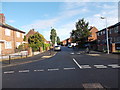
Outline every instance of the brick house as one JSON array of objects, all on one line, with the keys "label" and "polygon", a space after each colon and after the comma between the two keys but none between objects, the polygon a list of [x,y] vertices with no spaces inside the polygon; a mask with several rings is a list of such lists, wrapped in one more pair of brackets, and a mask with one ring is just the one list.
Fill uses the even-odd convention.
[{"label": "brick house", "polygon": [[[35,34],[36,33],[38,33],[33,29],[31,29],[26,35],[26,42],[28,42],[29,35],[30,36],[31,36]],[[46,38],[44,43],[49,44],[52,42],[48,41],[47,42]],[[40,34],[40,33],[39,32],[39,34]]]},{"label": "brick house", "polygon": [[[111,52],[116,52],[114,51],[118,50],[120,50],[120,49],[117,49],[117,48],[120,48],[120,46],[119,46],[120,44],[120,22],[118,23],[117,23],[114,25],[108,27],[108,37],[109,43],[110,49],[109,47],[110,51]],[[106,49],[106,28],[103,29],[97,32],[97,33],[98,41],[97,39],[98,45],[98,50],[101,51],[107,50]],[[116,49],[116,50],[115,50],[113,51],[113,47],[115,47]],[[116,47],[118,44],[119,47]],[[113,45],[114,43],[114,46]]]},{"label": "brick house", "polygon": [[62,43],[64,46],[68,46],[67,45],[72,43],[72,39],[70,38],[68,38],[64,40],[63,39]]},{"label": "brick house", "polygon": [[96,27],[92,27],[92,25],[89,30],[91,33],[91,34],[88,38],[88,42],[92,50],[96,50],[97,48],[97,36],[96,32],[98,32],[98,29]]},{"label": "brick house", "polygon": [[88,42],[91,42],[97,40],[97,36],[96,32],[98,32],[98,29],[96,27],[92,27],[92,25],[89,30],[90,30],[91,34],[88,38]]},{"label": "brick house", "polygon": [[4,14],[0,14],[0,54],[8,54],[15,53],[15,49],[24,42],[23,41],[23,40],[25,32],[11,26],[5,23],[5,18]]},{"label": "brick house", "polygon": [[29,36],[34,35],[36,33],[38,33],[33,29],[31,29],[26,35],[26,41],[28,41]]}]

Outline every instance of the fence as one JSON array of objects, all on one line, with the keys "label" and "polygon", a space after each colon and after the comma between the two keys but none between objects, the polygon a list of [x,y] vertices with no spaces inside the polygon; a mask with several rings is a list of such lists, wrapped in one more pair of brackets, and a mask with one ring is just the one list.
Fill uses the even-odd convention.
[{"label": "fence", "polygon": [[27,58],[28,56],[28,51],[20,51],[22,52],[12,54],[4,55],[0,55],[0,62],[1,60],[3,64],[8,63],[6,64],[10,64],[12,59],[18,59]]}]

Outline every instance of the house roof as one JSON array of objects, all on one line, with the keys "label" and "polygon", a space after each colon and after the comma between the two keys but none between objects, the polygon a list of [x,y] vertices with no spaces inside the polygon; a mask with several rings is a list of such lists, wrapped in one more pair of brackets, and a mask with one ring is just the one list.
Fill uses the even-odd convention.
[{"label": "house roof", "polygon": [[12,25],[4,24],[0,23],[0,26],[6,28],[16,31],[23,33],[25,33],[25,32],[11,26]]},{"label": "house roof", "polygon": [[[108,28],[109,29],[116,26],[120,25],[120,22],[117,23],[106,28]],[[107,29],[105,28],[101,30],[96,33],[103,31]]]}]

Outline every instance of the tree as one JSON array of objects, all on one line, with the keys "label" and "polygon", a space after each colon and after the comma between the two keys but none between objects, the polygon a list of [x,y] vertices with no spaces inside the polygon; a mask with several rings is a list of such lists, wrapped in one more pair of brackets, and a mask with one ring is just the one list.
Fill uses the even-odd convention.
[{"label": "tree", "polygon": [[23,41],[26,41],[26,36],[24,36]]},{"label": "tree", "polygon": [[60,39],[57,35],[57,44],[60,44]]},{"label": "tree", "polygon": [[36,33],[28,38],[28,42],[30,47],[32,47],[33,51],[35,51],[39,50],[39,47],[43,47],[44,46],[44,42],[45,40],[44,36],[37,32]]},{"label": "tree", "polygon": [[76,42],[77,41],[82,45],[86,42],[91,33],[90,32],[88,28],[89,23],[88,22],[86,23],[84,19],[84,18],[77,21],[79,22],[76,22],[76,30],[72,30],[71,35],[73,42]]},{"label": "tree", "polygon": [[50,36],[51,41],[54,45],[56,41],[57,34],[55,29],[51,29]]}]

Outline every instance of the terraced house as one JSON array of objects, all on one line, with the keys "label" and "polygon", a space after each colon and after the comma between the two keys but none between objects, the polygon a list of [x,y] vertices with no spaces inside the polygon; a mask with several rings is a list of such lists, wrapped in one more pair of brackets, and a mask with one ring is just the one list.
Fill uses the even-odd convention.
[{"label": "terraced house", "polygon": [[11,26],[5,23],[5,18],[4,14],[0,14],[0,54],[8,54],[15,53],[15,49],[21,44],[25,42],[23,40],[25,32]]}]

